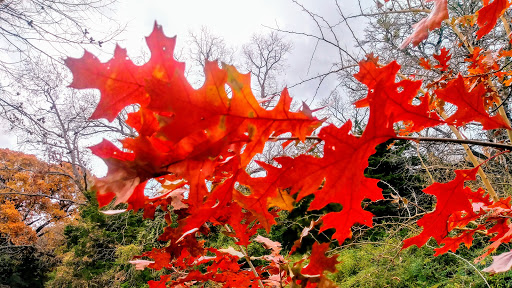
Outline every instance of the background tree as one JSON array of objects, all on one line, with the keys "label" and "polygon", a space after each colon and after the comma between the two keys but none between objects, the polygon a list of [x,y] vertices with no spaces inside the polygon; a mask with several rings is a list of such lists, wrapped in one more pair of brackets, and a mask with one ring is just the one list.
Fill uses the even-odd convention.
[{"label": "background tree", "polygon": [[[184,57],[190,61],[189,73],[188,76],[193,78],[197,77],[204,78],[204,70],[206,61],[212,61],[217,60],[231,65],[235,59],[235,49],[227,45],[222,37],[214,34],[208,27],[202,26],[199,31],[190,30],[188,36],[188,42],[187,40],[188,48]],[[199,80],[193,80],[195,83],[199,83]]]},{"label": "background tree", "polygon": [[[64,87],[69,83],[69,72],[63,69],[62,56],[86,47],[99,51],[123,30],[122,26],[112,20],[112,9],[115,2],[110,0],[20,1],[0,1],[0,124],[18,137],[18,148],[35,153],[47,162],[38,160],[35,156],[4,150],[0,158],[0,216],[1,235],[0,254],[3,263],[0,282],[14,287],[42,287],[46,272],[56,264],[55,249],[62,244],[64,227],[77,220],[77,206],[87,202],[83,194],[90,188],[90,152],[85,148],[96,135],[118,133],[129,135],[132,131],[121,131],[125,125],[116,126],[119,122],[110,125],[102,121],[91,122],[87,120],[97,100],[92,92],[80,93]],[[101,26],[94,24],[101,22]]]},{"label": "background tree", "polygon": [[266,34],[256,34],[252,36],[250,42],[242,46],[242,56],[243,68],[247,70],[251,73],[254,85],[261,99],[266,99],[269,105],[272,99],[279,95],[284,85],[278,81],[278,75],[282,78],[286,65],[286,57],[292,50],[292,44],[281,35],[275,31],[271,31]]},{"label": "background tree", "polygon": [[[0,149],[0,195],[2,202],[2,234],[6,243],[19,244],[34,244],[38,238],[48,233],[46,228],[61,223],[68,223],[73,220],[72,216],[76,213],[78,206],[83,204],[84,198],[74,180],[71,165],[67,163],[49,164],[39,160],[34,155],[28,155],[6,149]],[[23,233],[19,236],[15,234],[17,230],[24,231],[33,231]],[[17,226],[22,225],[23,227],[12,229],[7,226],[11,225]]]},{"label": "background tree", "polygon": [[[91,132],[91,126],[101,126],[98,121],[94,124],[84,122],[89,117],[87,113],[94,109],[96,100],[91,94],[78,98],[76,93],[64,88],[70,80],[68,72],[62,68],[62,57],[73,51],[87,47],[100,51],[101,47],[122,31],[122,26],[111,19],[114,0],[16,1],[7,0],[0,3],[0,46],[0,116],[19,139],[24,149],[45,152],[38,155],[49,161],[56,163],[67,161],[73,164],[73,174],[79,187],[83,177],[78,171],[85,171],[84,155],[80,155],[83,151],[83,135]],[[101,26],[93,24],[101,21]],[[84,191],[88,187],[80,187]],[[98,127],[100,133],[103,127]]]},{"label": "background tree", "polygon": [[[0,60],[0,69],[2,76],[3,87],[8,86],[21,76],[17,73],[21,67],[19,63],[30,62],[41,57],[47,58],[59,62],[59,57],[69,52],[69,49],[74,49],[85,46],[93,46],[100,47],[118,34],[122,30],[122,26],[112,21],[101,21],[102,25],[101,29],[90,24],[93,18],[97,24],[100,20],[111,20],[112,6],[115,0],[79,0],[47,1],[29,0],[25,1],[5,0],[0,3],[0,49],[1,53]],[[5,79],[9,75],[12,79]]]},{"label": "background tree", "polygon": [[0,257],[5,265],[0,265],[0,283],[10,285],[14,287],[42,287],[45,273],[56,263],[54,256],[54,250],[62,244],[64,227],[76,221],[78,206],[84,204],[84,198],[82,192],[77,185],[73,176],[72,167],[69,163],[49,164],[38,159],[33,155],[28,155],[6,149],[0,149]]}]

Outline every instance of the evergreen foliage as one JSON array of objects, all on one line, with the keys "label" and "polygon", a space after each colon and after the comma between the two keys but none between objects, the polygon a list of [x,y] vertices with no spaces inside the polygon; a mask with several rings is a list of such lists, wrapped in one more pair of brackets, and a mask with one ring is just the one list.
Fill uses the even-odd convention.
[{"label": "evergreen foliage", "polygon": [[147,287],[147,281],[158,278],[157,273],[148,269],[141,271],[136,270],[128,261],[134,256],[155,247],[159,247],[160,243],[154,241],[164,225],[164,220],[157,216],[154,221],[142,219],[141,212],[137,213],[127,212],[115,215],[106,215],[100,212],[93,192],[88,192],[89,204],[81,208],[81,218],[78,225],[68,225],[65,230],[66,243],[58,255],[62,262],[50,275],[50,281],[46,283],[46,287],[66,288],[83,287],[80,285],[95,285],[99,287]]},{"label": "evergreen foliage", "polygon": [[45,275],[49,270],[54,262],[52,255],[47,255],[42,253],[32,246],[4,246],[0,241],[0,287],[5,284],[7,287],[28,288],[36,288],[43,287],[46,279]]}]

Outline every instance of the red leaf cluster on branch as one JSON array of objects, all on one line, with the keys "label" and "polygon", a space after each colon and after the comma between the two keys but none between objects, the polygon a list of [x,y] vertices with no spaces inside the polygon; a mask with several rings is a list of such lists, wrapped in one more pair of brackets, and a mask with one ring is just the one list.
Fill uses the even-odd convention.
[{"label": "red leaf cluster on branch", "polygon": [[[484,99],[488,86],[460,76],[442,79],[434,90],[435,101],[421,89],[421,81],[406,79],[396,82],[400,67],[395,61],[382,67],[374,57],[360,62],[356,79],[368,87],[367,97],[355,103],[356,107],[369,107],[370,117],[363,133],[359,138],[351,133],[352,125],[348,120],[341,128],[328,124],[319,130],[318,136],[324,143],[323,157],[308,155],[275,158],[278,167],[265,163],[257,162],[266,172],[265,177],[252,177],[245,170],[256,154],[262,152],[269,138],[288,133],[303,141],[322,124],[305,105],[300,112],[290,112],[291,98],[285,88],[278,103],[271,111],[262,108],[250,89],[250,75],[240,73],[232,66],[210,62],[205,65],[205,82],[200,89],[193,89],[184,76],[185,65],[173,59],[176,38],[166,38],[161,27],[156,24],[154,30],[146,40],[151,52],[151,60],[139,67],[129,60],[125,50],[117,47],[112,60],[102,63],[89,52],[79,59],[67,58],[66,62],[74,77],[71,86],[77,88],[95,88],[101,91],[101,100],[92,117],[112,120],[126,106],[136,104],[141,108],[128,116],[127,123],[139,132],[137,137],[121,140],[122,150],[106,140],[91,148],[94,154],[104,159],[109,168],[107,176],[96,181],[95,187],[100,205],[105,205],[112,201],[128,203],[128,210],[144,209],[144,216],[151,219],[158,208],[165,212],[168,225],[158,239],[169,244],[165,248],[145,252],[141,257],[153,259],[133,261],[139,268],[168,269],[176,272],[149,283],[151,287],[188,287],[198,282],[213,281],[228,287],[266,286],[273,287],[293,282],[304,287],[334,287],[324,275],[324,271],[335,271],[336,258],[326,258],[328,244],[314,244],[309,264],[303,267],[302,261],[291,266],[280,254],[276,243],[255,236],[261,227],[268,231],[275,223],[278,209],[290,210],[295,202],[309,195],[315,195],[309,210],[321,209],[330,203],[342,204],[342,211],[328,213],[322,217],[320,230],[335,229],[333,237],[341,243],[352,235],[351,228],[355,223],[372,227],[372,214],[361,207],[362,201],[384,199],[377,180],[365,177],[364,172],[376,146],[402,133],[418,132],[426,128],[446,124],[461,126],[474,121],[480,122],[484,129],[511,128],[500,115],[489,116]],[[465,230],[454,238],[446,238],[450,231],[464,227],[472,220],[492,212],[493,217],[485,218],[496,224],[489,231],[498,232],[486,254],[512,238],[505,216],[510,212],[509,200],[491,201],[481,190],[473,191],[464,187],[464,181],[475,180],[476,169],[458,170],[456,179],[446,184],[435,183],[424,191],[438,197],[436,209],[417,223],[425,229],[421,234],[406,241],[405,246],[424,245],[431,236],[443,245],[437,253],[456,250],[460,242],[471,243],[473,232]],[[212,225],[224,227],[226,234],[235,239],[239,250],[206,248],[199,236],[208,234]],[[245,247],[252,241],[261,242],[273,252],[263,258],[270,265],[243,269],[239,262],[242,258],[251,263]],[[427,19],[427,31],[437,27],[444,18],[445,1],[434,1],[437,9],[432,17]],[[435,58],[440,64],[433,67],[425,60],[423,65],[449,73],[448,64],[450,57],[446,49]],[[164,190],[158,196],[150,198],[144,193],[146,184],[151,179],[160,182]],[[457,106],[457,111],[444,120],[439,114],[445,101]],[[206,270],[193,269],[200,265],[206,266]],[[226,92],[225,85],[230,87],[230,93]],[[413,43],[420,39],[413,35]]]}]

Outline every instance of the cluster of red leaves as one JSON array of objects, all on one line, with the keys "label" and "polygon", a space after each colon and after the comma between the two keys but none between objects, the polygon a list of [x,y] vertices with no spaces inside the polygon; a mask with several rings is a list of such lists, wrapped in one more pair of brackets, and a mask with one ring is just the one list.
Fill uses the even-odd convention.
[{"label": "cluster of red leaves", "polygon": [[[474,191],[464,185],[466,181],[475,181],[479,167],[467,170],[457,170],[455,179],[447,183],[435,183],[422,191],[428,194],[435,195],[437,199],[436,209],[432,212],[427,214],[416,223],[424,229],[419,235],[405,240],[403,249],[413,245],[420,247],[426,244],[432,236],[441,247],[435,249],[435,257],[450,251],[455,252],[462,243],[468,248],[473,244],[473,237],[476,233],[489,236],[491,243],[484,253],[474,261],[479,262],[491,253],[497,250],[500,245],[511,242],[512,238],[512,226],[509,219],[512,215],[511,197],[506,198],[490,197],[482,187]],[[443,111],[445,101],[458,106],[457,111],[444,120],[454,126],[461,126],[472,121],[477,121],[481,123],[484,130],[503,128],[510,129],[508,121],[499,115],[489,116],[487,111],[501,104],[500,98],[492,81],[495,77],[505,86],[510,86],[512,82],[510,71],[503,70],[504,65],[509,65],[502,60],[512,55],[510,51],[505,50],[497,51],[485,51],[476,46],[466,60],[469,64],[466,76],[456,75],[449,68],[448,62],[451,57],[446,49],[441,49],[440,55],[432,55],[440,64],[432,66],[428,59],[420,59],[420,66],[428,70],[433,69],[438,69],[443,72],[443,76],[426,87],[434,90],[437,98],[434,104],[439,111]],[[478,39],[489,33],[496,24],[497,20],[510,5],[509,1],[496,0],[491,3],[484,1],[484,7],[478,11],[477,23],[480,28],[477,32]],[[512,267],[511,252],[494,257],[494,264],[482,271],[494,273],[509,271]],[[460,109],[461,105],[465,106],[467,110]]]},{"label": "cluster of red leaves", "polygon": [[[193,89],[184,77],[184,64],[173,59],[175,38],[167,38],[158,25],[146,41],[151,51],[151,59],[143,66],[136,66],[127,58],[125,50],[117,47],[113,59],[103,64],[89,52],[79,59],[67,58],[66,63],[75,76],[71,86],[77,88],[95,88],[101,90],[101,100],[92,117],[111,120],[127,105],[138,104],[141,109],[129,115],[127,123],[137,130],[139,136],[121,140],[123,151],[106,140],[91,148],[94,154],[104,159],[109,168],[107,176],[97,180],[95,186],[100,204],[105,205],[115,198],[117,203],[126,202],[129,209],[137,210],[143,208],[145,217],[152,218],[157,207],[165,212],[168,225],[158,239],[169,244],[165,248],[152,250],[141,255],[154,260],[136,260],[132,262],[141,268],[167,269],[177,271],[150,283],[150,287],[185,287],[208,281],[222,283],[223,287],[277,287],[292,282],[301,287],[329,287],[335,285],[323,275],[324,271],[333,271],[337,260],[325,256],[329,244],[315,244],[307,266],[302,261],[289,266],[279,252],[276,243],[255,236],[259,228],[270,230],[280,209],[290,210],[295,202],[309,195],[315,195],[309,210],[320,209],[330,203],[342,204],[342,211],[328,213],[322,217],[320,230],[335,229],[333,237],[341,243],[351,236],[351,227],[356,224],[372,226],[372,214],[361,207],[363,199],[375,201],[383,198],[377,179],[365,178],[364,171],[377,145],[397,136],[396,127],[403,123],[408,132],[417,132],[429,127],[447,124],[459,127],[473,121],[480,122],[485,129],[511,128],[500,115],[490,116],[486,109],[485,96],[489,89],[483,82],[460,76],[450,77],[448,50],[443,50],[435,59],[440,63],[433,68],[446,72],[446,76],[430,86],[435,102],[426,93],[419,97],[421,81],[406,79],[396,82],[400,65],[394,62],[381,67],[373,56],[360,63],[356,79],[368,87],[367,97],[356,102],[356,107],[369,107],[370,115],[366,128],[361,136],[351,134],[352,123],[348,121],[341,128],[326,124],[317,134],[324,144],[323,157],[307,155],[274,158],[278,166],[257,162],[266,172],[265,177],[251,177],[245,170],[256,154],[262,152],[269,137],[288,133],[303,140],[322,124],[305,105],[299,113],[290,111],[291,98],[285,88],[276,107],[271,110],[262,108],[250,90],[250,76],[241,74],[231,66],[208,61],[205,66],[205,83],[200,89]],[[454,249],[461,242],[468,243],[470,234],[449,238],[445,238],[452,229],[465,227],[473,218],[496,210],[498,204],[491,201],[479,190],[475,192],[463,187],[464,181],[474,179],[475,170],[457,172],[456,180],[445,184],[436,183],[424,191],[438,197],[436,209],[417,223],[425,228],[421,234],[406,241],[404,246],[423,245],[431,237],[444,244],[439,251]],[[209,225],[223,226],[227,234],[235,239],[239,250],[206,248],[199,236],[209,233]],[[241,267],[240,259],[249,259],[244,249],[252,240],[263,244],[273,252],[264,258],[270,265],[249,270]],[[161,182],[164,191],[152,199],[144,194],[146,183],[151,179]],[[498,223],[492,232],[499,232],[494,244],[510,241],[511,230]],[[444,120],[437,114],[446,102],[456,105],[457,111]],[[442,17],[435,16],[426,30],[434,29]],[[510,209],[506,198],[498,202],[502,209]],[[506,221],[501,214],[485,221]],[[436,1],[436,9],[443,9],[445,1]],[[231,94],[226,93],[225,85],[230,86]],[[446,228],[446,223],[457,223]]]},{"label": "cluster of red leaves", "polygon": [[[472,245],[474,233],[478,233],[489,236],[491,244],[486,247],[484,253],[474,261],[479,262],[491,253],[497,250],[500,245],[511,242],[512,238],[512,226],[509,220],[512,216],[511,197],[493,200],[485,192],[481,187],[475,191],[465,186],[465,181],[475,181],[478,167],[466,170],[456,170],[456,178],[447,183],[435,183],[422,191],[428,194],[435,195],[437,199],[436,209],[423,217],[416,223],[424,229],[419,235],[405,240],[403,249],[413,245],[420,247],[426,244],[432,236],[441,247],[435,249],[435,256],[441,255],[450,251],[455,252],[462,243],[468,248]],[[512,266],[512,262],[510,258],[510,252],[494,257],[494,263],[483,271],[495,273],[508,271]]]},{"label": "cluster of red leaves", "polygon": [[[98,88],[102,94],[101,101],[92,117],[112,120],[126,105],[139,104],[140,110],[129,115],[127,123],[137,130],[139,136],[122,140],[123,150],[106,140],[91,148],[94,154],[104,159],[109,168],[107,176],[95,182],[100,205],[105,205],[115,197],[116,203],[127,202],[129,209],[137,210],[144,207],[144,217],[152,218],[157,207],[168,213],[166,219],[169,225],[158,239],[169,243],[168,247],[147,252],[141,256],[152,258],[154,262],[134,262],[146,264],[155,269],[171,268],[189,272],[177,278],[163,277],[161,283],[177,286],[208,280],[222,283],[227,287],[233,287],[233,281],[246,288],[248,283],[262,280],[251,272],[241,273],[237,258],[225,252],[205,247],[196,235],[209,233],[206,223],[228,227],[230,236],[235,237],[239,246],[247,246],[259,228],[269,229],[275,223],[276,209],[292,209],[294,200],[282,186],[263,180],[266,186],[260,185],[261,179],[251,177],[244,171],[254,156],[262,151],[269,137],[288,133],[303,140],[321,124],[306,106],[299,112],[290,111],[291,98],[285,89],[278,103],[272,110],[263,109],[250,90],[250,76],[241,74],[228,64],[219,69],[217,62],[206,63],[204,85],[199,89],[193,89],[184,77],[184,65],[173,59],[175,38],[166,38],[160,26],[155,26],[153,33],[146,39],[152,54],[150,60],[142,66],[135,66],[126,56],[126,51],[118,47],[112,60],[102,64],[91,54],[87,53],[80,59],[67,59],[66,63],[74,75],[73,88]],[[156,197],[150,198],[143,192],[149,179],[159,181],[165,191]],[[206,273],[189,269],[194,266],[212,264]],[[276,169],[275,173],[268,173],[268,178],[283,173],[273,166],[263,166],[269,170]],[[266,274],[275,275],[280,269],[276,263]],[[252,189],[250,194],[237,190],[239,184]],[[171,212],[177,215],[177,227],[174,228]],[[180,198],[176,193],[184,189],[186,196]],[[259,276],[268,269],[256,267]],[[229,96],[225,89],[225,84],[232,88]],[[158,283],[151,283],[152,287],[160,287]]]}]

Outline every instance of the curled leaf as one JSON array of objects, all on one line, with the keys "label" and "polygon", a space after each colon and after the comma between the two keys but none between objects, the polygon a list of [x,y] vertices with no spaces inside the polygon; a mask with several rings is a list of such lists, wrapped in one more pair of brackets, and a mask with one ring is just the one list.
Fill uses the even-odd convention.
[{"label": "curled leaf", "polygon": [[143,260],[137,259],[139,260],[133,260],[129,261],[129,263],[135,265],[135,269],[138,270],[143,270],[149,265],[155,263],[155,261]]},{"label": "curled leaf", "polygon": [[482,270],[484,272],[493,273],[491,274],[509,271],[512,267],[512,251],[509,252],[506,252],[501,254],[497,256],[493,256],[493,264],[488,267]]},{"label": "curled leaf", "polygon": [[120,209],[118,210],[111,210],[99,211],[102,213],[106,215],[114,215],[126,212],[128,210],[126,209]]},{"label": "curled leaf", "polygon": [[416,47],[419,43],[428,38],[429,32],[437,28],[440,28],[442,21],[449,18],[449,15],[447,5],[447,0],[428,0],[424,2],[434,2],[434,7],[428,16],[412,26],[414,30],[412,34],[401,44],[400,49],[404,49],[411,43]]}]

